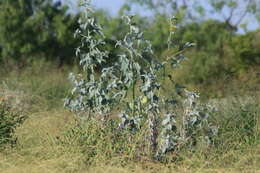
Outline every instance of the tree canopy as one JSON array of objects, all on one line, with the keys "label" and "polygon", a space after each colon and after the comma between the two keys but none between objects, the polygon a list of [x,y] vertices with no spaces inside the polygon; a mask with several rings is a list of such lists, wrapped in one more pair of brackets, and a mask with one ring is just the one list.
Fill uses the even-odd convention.
[{"label": "tree canopy", "polygon": [[[131,4],[138,4],[146,8],[151,9],[157,13],[165,14],[164,13],[172,14],[176,16],[180,19],[187,21],[194,20],[200,21],[205,20],[207,16],[216,17],[220,19],[229,25],[230,29],[232,29],[242,26],[244,29],[248,23],[254,21],[260,23],[260,0],[194,0],[190,1],[186,0],[127,0]],[[249,17],[251,21],[244,20]]]},{"label": "tree canopy", "polygon": [[76,26],[77,17],[68,13],[68,6],[64,5],[58,0],[54,3],[50,0],[19,0],[15,1],[11,0],[2,0],[0,6],[0,45],[2,48],[1,54],[3,58],[11,58],[15,59],[26,58],[36,56],[42,56],[48,59],[55,57],[62,61],[70,61],[70,56],[74,56],[74,50],[69,47],[75,47],[75,39],[73,39],[73,33]]}]

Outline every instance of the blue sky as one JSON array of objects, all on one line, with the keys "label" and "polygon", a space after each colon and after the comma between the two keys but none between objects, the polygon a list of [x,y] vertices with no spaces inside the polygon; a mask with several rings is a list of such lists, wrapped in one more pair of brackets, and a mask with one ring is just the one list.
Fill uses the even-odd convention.
[{"label": "blue sky", "polygon": [[120,8],[124,3],[126,1],[122,0],[93,0],[93,4],[99,8],[101,8],[105,9],[111,13],[113,15],[115,15]]},{"label": "blue sky", "polygon": [[[93,3],[94,7],[103,9],[107,11],[112,15],[117,15],[117,13],[122,6],[126,1],[127,0],[92,0],[92,5]],[[70,4],[75,10],[77,5],[78,0],[64,0],[62,1],[68,4]],[[136,6],[135,7],[133,10],[135,13],[140,13],[144,15],[149,15],[149,12],[142,9],[142,10]]]}]

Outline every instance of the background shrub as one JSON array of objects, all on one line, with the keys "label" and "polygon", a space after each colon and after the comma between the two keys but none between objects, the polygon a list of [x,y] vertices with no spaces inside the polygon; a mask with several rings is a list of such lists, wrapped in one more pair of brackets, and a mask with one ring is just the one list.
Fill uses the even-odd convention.
[{"label": "background shrub", "polygon": [[8,105],[4,102],[0,100],[0,147],[4,145],[5,144],[15,144],[16,140],[13,136],[14,131],[16,127],[23,123],[26,117],[21,112],[17,112],[14,110],[12,110],[11,106]]}]

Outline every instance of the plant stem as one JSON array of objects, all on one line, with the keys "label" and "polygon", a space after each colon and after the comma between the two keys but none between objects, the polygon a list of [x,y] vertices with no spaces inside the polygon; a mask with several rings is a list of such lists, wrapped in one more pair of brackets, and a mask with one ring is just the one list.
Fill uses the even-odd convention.
[{"label": "plant stem", "polygon": [[135,84],[136,86],[135,73],[133,63],[134,62],[133,57],[132,55],[131,58],[132,61],[131,63],[132,65],[131,64],[132,67],[133,78],[132,87],[132,102],[133,108],[132,115],[134,118],[135,112]]}]

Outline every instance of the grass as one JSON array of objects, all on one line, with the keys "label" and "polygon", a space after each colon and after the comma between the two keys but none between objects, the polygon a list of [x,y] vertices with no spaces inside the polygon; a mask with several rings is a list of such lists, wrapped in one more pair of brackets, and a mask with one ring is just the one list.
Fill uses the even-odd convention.
[{"label": "grass", "polygon": [[[195,151],[184,151],[179,154],[177,160],[170,161],[174,156],[169,154],[167,162],[161,163],[150,160],[145,154],[145,151],[141,151],[139,143],[131,144],[123,142],[124,136],[116,137],[112,134],[112,127],[107,127],[103,130],[103,125],[96,121],[88,121],[83,129],[77,131],[77,123],[75,120],[76,115],[69,112],[62,106],[63,102],[62,100],[66,95],[70,86],[67,80],[68,69],[64,68],[63,70],[54,68],[53,64],[39,63],[22,70],[10,70],[1,68],[0,77],[0,97],[4,99],[7,103],[24,111],[28,117],[25,122],[16,128],[14,136],[18,139],[15,147],[7,146],[0,153],[0,173],[23,173],[33,172],[37,173],[76,172],[92,172],[90,173],[116,172],[120,173],[137,172],[143,173],[150,172],[188,172],[208,173],[237,172],[260,172],[260,94],[256,92],[255,93],[241,96],[237,95],[232,95],[222,98],[206,100],[218,107],[219,111],[212,121],[219,125],[219,136],[214,139],[214,145],[207,147],[198,144]],[[137,136],[139,142],[143,140],[142,133]],[[122,152],[122,146],[125,147],[126,152]],[[139,158],[136,153],[139,153]]]}]

